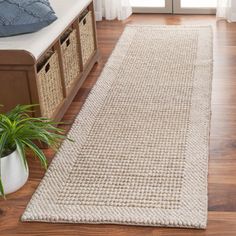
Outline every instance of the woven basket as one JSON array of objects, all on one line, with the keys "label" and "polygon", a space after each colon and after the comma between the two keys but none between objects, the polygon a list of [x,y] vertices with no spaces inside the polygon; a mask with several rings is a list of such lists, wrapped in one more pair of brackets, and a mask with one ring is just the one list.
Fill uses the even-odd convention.
[{"label": "woven basket", "polygon": [[90,57],[91,57],[95,50],[94,34],[93,21],[92,17],[92,13],[90,10],[82,19],[79,23],[80,34],[82,53],[83,65],[85,65],[88,61]]},{"label": "woven basket", "polygon": [[61,81],[60,69],[59,64],[58,53],[54,52],[41,69],[38,73],[37,85],[38,89],[40,103],[41,115],[45,117],[52,118],[54,113],[62,101],[63,99],[63,93]]},{"label": "woven basket", "polygon": [[73,30],[72,32],[71,30],[61,44],[61,48],[63,60],[63,64],[65,76],[65,85],[67,93],[69,93],[69,91],[73,83],[78,77],[78,76],[80,73],[80,64],[78,51],[78,47],[76,34],[76,30]]}]

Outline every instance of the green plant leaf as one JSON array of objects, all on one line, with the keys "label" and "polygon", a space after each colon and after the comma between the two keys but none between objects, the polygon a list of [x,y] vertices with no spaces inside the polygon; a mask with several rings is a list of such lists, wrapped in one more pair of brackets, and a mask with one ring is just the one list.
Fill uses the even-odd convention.
[{"label": "green plant leaf", "polygon": [[7,133],[3,133],[0,137],[0,158],[4,157],[3,156],[5,146],[7,141],[8,135]]},{"label": "green plant leaf", "polygon": [[4,188],[2,183],[1,176],[0,177],[0,192],[1,196],[5,199],[5,197]]},{"label": "green plant leaf", "polygon": [[47,169],[47,160],[44,154],[40,148],[31,141],[29,140],[25,140],[27,141],[22,141],[26,146],[34,152],[39,159],[41,163],[42,166],[46,169]]},{"label": "green plant leaf", "polygon": [[15,140],[16,144],[17,150],[24,164],[26,170],[28,170],[28,166],[27,161],[25,154],[25,148],[24,144],[19,140],[17,139]]}]

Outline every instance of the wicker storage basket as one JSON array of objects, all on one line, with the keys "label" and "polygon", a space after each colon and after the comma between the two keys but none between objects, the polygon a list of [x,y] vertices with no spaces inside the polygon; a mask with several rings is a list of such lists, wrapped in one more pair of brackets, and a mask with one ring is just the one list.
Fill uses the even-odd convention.
[{"label": "wicker storage basket", "polygon": [[93,24],[92,13],[90,10],[82,19],[79,23],[80,33],[81,45],[82,53],[83,65],[85,65],[90,57],[91,57],[95,50],[94,31]]},{"label": "wicker storage basket", "polygon": [[61,47],[64,71],[65,75],[65,86],[67,93],[68,93],[74,81],[77,79],[80,72],[80,64],[78,50],[78,46],[76,34],[76,30],[71,30],[65,34],[65,38],[61,40]]},{"label": "wicker storage basket", "polygon": [[63,99],[63,93],[61,81],[61,77],[59,64],[58,53],[54,52],[44,65],[40,70],[38,73],[37,86],[39,91],[38,91],[40,103],[41,115],[45,117],[52,118],[54,113],[62,101]]}]

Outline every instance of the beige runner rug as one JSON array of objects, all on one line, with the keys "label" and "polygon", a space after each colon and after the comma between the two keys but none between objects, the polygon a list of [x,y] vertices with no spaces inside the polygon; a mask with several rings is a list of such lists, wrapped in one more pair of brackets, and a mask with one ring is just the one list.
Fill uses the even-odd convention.
[{"label": "beige runner rug", "polygon": [[138,25],[127,26],[115,49],[70,131],[69,135],[75,142],[65,141],[57,154],[39,187],[33,196],[22,218],[23,221],[65,222],[70,223],[96,223],[177,227],[200,228],[205,228],[207,220],[207,182],[211,88],[212,72],[212,28],[207,26],[157,26]]}]

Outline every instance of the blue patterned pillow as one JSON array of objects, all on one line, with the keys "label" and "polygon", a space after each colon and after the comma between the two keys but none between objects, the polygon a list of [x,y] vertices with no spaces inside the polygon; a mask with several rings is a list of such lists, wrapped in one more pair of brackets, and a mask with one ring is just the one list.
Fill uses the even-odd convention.
[{"label": "blue patterned pillow", "polygon": [[47,26],[57,19],[57,18],[48,0],[0,0],[0,37],[4,37],[21,34],[34,32],[39,30]]}]

